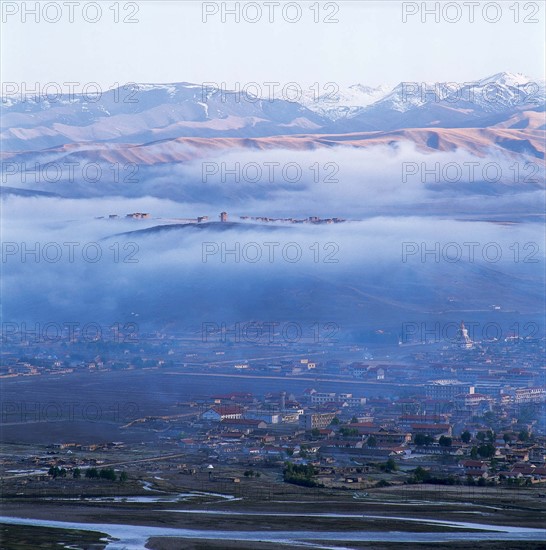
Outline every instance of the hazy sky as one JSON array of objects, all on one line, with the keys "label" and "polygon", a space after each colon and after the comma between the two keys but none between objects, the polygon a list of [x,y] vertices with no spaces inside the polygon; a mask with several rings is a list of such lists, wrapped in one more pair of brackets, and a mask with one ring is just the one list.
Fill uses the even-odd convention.
[{"label": "hazy sky", "polygon": [[[441,22],[436,23],[432,13],[422,23],[421,2],[406,2],[406,11],[420,10],[403,22],[403,6],[401,2],[352,1],[348,2],[293,2],[286,10],[287,17],[300,20],[291,24],[283,19],[282,9],[286,1],[270,8],[258,2],[263,14],[256,23],[244,21],[257,18],[256,2],[239,2],[241,21],[236,23],[233,15],[225,14],[227,21],[222,23],[222,10],[235,8],[236,2],[194,2],[173,0],[165,1],[123,2],[99,1],[102,14],[98,15],[95,2],[73,2],[73,22],[69,22],[70,12],[63,2],[40,2],[42,9],[49,3],[48,11],[40,13],[40,22],[26,12],[38,2],[2,2],[2,78],[3,82],[32,83],[97,82],[104,87],[127,82],[226,82],[229,88],[236,82],[297,82],[304,86],[314,82],[395,84],[401,81],[470,81],[502,71],[521,72],[535,78],[544,78],[545,2],[519,2],[519,11],[513,7],[516,2],[488,2],[492,6],[484,13],[483,2],[475,8],[474,22],[470,23],[469,2],[439,2]],[[212,12],[203,23],[203,9]],[[272,23],[268,21],[270,9],[274,10]],[[339,22],[324,23],[328,18]],[[117,6],[119,22],[115,22]]]}]

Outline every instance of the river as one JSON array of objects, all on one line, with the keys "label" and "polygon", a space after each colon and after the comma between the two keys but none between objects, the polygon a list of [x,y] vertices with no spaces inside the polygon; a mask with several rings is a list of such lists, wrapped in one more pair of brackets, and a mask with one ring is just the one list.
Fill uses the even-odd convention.
[{"label": "river", "polygon": [[[454,528],[483,530],[471,532],[445,532],[423,533],[396,531],[303,531],[242,531],[200,530],[136,525],[87,523],[0,516],[0,523],[6,524],[65,529],[84,530],[105,533],[110,537],[107,544],[107,550],[143,550],[150,537],[171,537],[207,540],[227,539],[231,540],[271,542],[288,545],[292,547],[338,548],[349,548],[345,545],[354,542],[364,542],[437,543],[455,541],[466,541],[470,542],[485,541],[546,541],[546,530],[508,526],[493,526],[485,524],[413,518],[409,520],[405,518],[385,516],[366,516],[355,514],[297,514],[298,516],[321,517],[347,517],[401,521],[411,521]],[[183,513],[241,515],[245,513],[192,510]],[[324,540],[341,543],[345,546],[332,546],[320,544]],[[263,515],[260,513],[252,513],[246,515]]]}]

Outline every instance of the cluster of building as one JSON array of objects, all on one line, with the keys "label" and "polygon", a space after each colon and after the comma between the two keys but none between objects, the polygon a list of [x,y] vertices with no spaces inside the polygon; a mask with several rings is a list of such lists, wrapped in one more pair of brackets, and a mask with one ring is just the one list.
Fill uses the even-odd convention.
[{"label": "cluster of building", "polygon": [[[299,224],[329,224],[342,223],[347,220],[338,217],[328,218],[321,218],[317,216],[311,216],[300,219],[291,217],[285,218],[274,218],[262,216],[240,216],[239,219],[245,221],[252,221],[265,223],[274,222],[279,222]],[[196,218],[168,218],[174,222],[195,223],[205,223],[209,221],[209,216],[199,216]],[[150,219],[152,214],[143,212],[134,212],[126,215],[125,219]],[[221,223],[228,223],[228,213],[224,211],[219,214],[219,219]],[[122,218],[117,214],[109,214],[106,219],[115,220]],[[99,219],[105,219],[104,215],[96,218]]]},{"label": "cluster of building", "polygon": [[[152,413],[131,423],[131,429],[146,430],[164,444],[202,460],[242,464],[293,460],[314,462],[321,467],[346,468],[353,462],[383,461],[393,457],[413,465],[425,464],[428,469],[437,457],[451,457],[448,466],[443,459],[437,472],[487,483],[534,483],[543,481],[546,455],[546,367],[544,363],[544,341],[475,343],[470,347],[412,348],[389,359],[374,360],[368,351],[353,344],[337,344],[335,349],[325,346],[315,353],[307,342],[292,346],[289,359],[283,343],[230,347],[217,342],[207,344],[155,333],[140,336],[136,347],[119,338],[91,356],[88,341],[79,336],[67,346],[63,340],[53,344],[30,344],[14,337],[6,339],[0,357],[0,376],[15,376],[144,369],[163,369],[178,373],[189,371],[202,375],[225,373],[235,377],[243,365],[245,377],[253,376],[255,393],[241,392],[191,397],[176,414]],[[271,392],[270,380],[274,376],[286,390]],[[307,381],[308,389],[295,391],[294,378]],[[254,351],[245,358],[245,349]],[[354,360],[355,354],[367,359]]]},{"label": "cluster of building", "polygon": [[[514,418],[503,418],[494,429],[481,417],[469,414],[462,423],[458,411],[439,413],[420,411],[418,400],[356,397],[348,393],[324,392],[308,389],[298,396],[287,392],[270,393],[262,398],[243,392],[215,395],[199,404],[201,411],[192,422],[192,435],[173,439],[173,443],[191,452],[204,451],[210,459],[233,464],[293,461],[314,464],[321,467],[345,467],[355,461],[383,461],[393,457],[397,460],[406,460],[415,467],[423,461],[434,474],[435,468],[429,464],[437,457],[452,457],[450,464],[438,463],[436,474],[455,476],[464,482],[486,480],[488,484],[508,482],[518,479],[528,483],[546,482],[546,436],[534,433],[535,423],[518,421]],[[455,392],[445,400],[452,403],[460,395]]]},{"label": "cluster of building", "polygon": [[[150,213],[138,212],[133,212],[135,213],[130,213],[125,216],[126,219],[148,219],[152,218]],[[119,215],[117,214],[109,214],[107,219],[114,220],[121,219]],[[97,219],[105,219],[104,216],[99,216],[101,217],[97,217]]]},{"label": "cluster of building", "polygon": [[332,218],[321,218],[317,216],[309,216],[309,217],[300,219],[291,217],[287,218],[274,218],[259,216],[240,216],[240,220],[249,221],[247,220],[267,223],[272,222],[279,222],[299,224],[311,223],[312,224],[329,224],[342,223],[347,220],[340,218],[336,217]]}]

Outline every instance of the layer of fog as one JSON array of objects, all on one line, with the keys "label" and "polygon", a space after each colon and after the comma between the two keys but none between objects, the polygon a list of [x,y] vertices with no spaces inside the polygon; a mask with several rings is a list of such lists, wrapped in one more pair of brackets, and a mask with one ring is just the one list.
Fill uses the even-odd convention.
[{"label": "layer of fog", "polygon": [[[37,172],[32,172],[35,163],[30,161],[26,167],[30,171],[23,175],[19,166],[10,168],[17,174],[10,175],[5,168],[1,179],[4,186],[45,191],[72,198],[126,197],[132,199],[121,213],[137,209],[159,216],[194,217],[201,215],[216,216],[221,209],[239,215],[282,217],[302,217],[311,216],[360,218],[375,215],[419,215],[438,214],[457,216],[488,214],[517,217],[541,212],[544,201],[544,168],[542,162],[524,156],[510,157],[492,151],[485,157],[478,157],[464,151],[421,153],[408,143],[362,149],[348,147],[322,148],[308,151],[229,149],[213,152],[205,150],[193,151],[191,160],[158,164],[117,164],[101,164],[100,173],[94,168],[88,170],[86,179],[82,174],[93,161],[74,155],[44,159]],[[56,170],[46,171],[47,162],[54,162],[57,168],[63,168],[65,162],[79,162],[71,176],[65,169],[59,182]],[[114,208],[103,202],[104,206],[96,210],[95,215],[114,213]],[[157,209],[155,198],[166,199],[172,203],[161,202],[162,210]]]},{"label": "layer of fog", "polygon": [[[316,321],[383,328],[420,318],[443,316],[450,320],[481,315],[490,320],[503,313],[513,319],[541,317],[544,305],[544,251],[542,223],[501,224],[482,221],[461,221],[445,217],[398,215],[394,217],[377,216],[358,221],[326,225],[298,224],[214,224],[207,226],[186,225],[157,231],[150,228],[168,223],[165,218],[215,214],[212,206],[194,213],[194,206],[156,198],[69,199],[8,197],[2,201],[2,276],[3,321],[124,323],[136,320],[145,327],[190,326],[197,330],[201,322],[290,321]],[[160,220],[94,219],[114,212],[122,215],[134,211],[152,211]],[[291,199],[285,208],[310,214],[306,203]],[[324,199],[323,210],[330,204]]]}]

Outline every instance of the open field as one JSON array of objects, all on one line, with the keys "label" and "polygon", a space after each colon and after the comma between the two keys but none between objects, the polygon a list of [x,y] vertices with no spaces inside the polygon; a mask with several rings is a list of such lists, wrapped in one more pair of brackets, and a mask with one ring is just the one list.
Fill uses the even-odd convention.
[{"label": "open field", "polygon": [[[540,488],[533,488],[518,493],[488,488],[477,491],[469,487],[445,488],[441,491],[424,486],[401,486],[370,490],[366,499],[355,500],[350,491],[305,488],[279,482],[273,475],[264,471],[260,481],[243,479],[237,486],[210,481],[203,475],[173,477],[159,480],[149,477],[145,485],[140,481],[130,481],[125,484],[83,480],[67,491],[72,480],[47,482],[51,490],[33,495],[27,491],[24,495],[2,499],[3,515],[59,520],[94,522],[207,529],[213,524],[216,529],[239,530],[255,529],[257,524],[272,529],[298,529],[304,525],[317,530],[363,528],[382,531],[401,527],[399,520],[393,521],[389,517],[406,518],[403,527],[406,532],[445,531],[447,527],[408,521],[414,518],[436,521],[481,523],[519,528],[543,528],[546,515],[546,502],[538,497]],[[325,512],[324,502],[329,505]]]},{"label": "open field", "polygon": [[[174,371],[167,372],[159,370],[130,371],[23,377],[2,380],[2,414],[1,437],[2,443],[28,443],[33,445],[48,444],[57,441],[74,440],[84,444],[93,442],[122,440],[126,442],[157,441],[159,433],[136,426],[121,428],[133,420],[148,415],[178,415],[182,413],[199,414],[198,407],[191,410],[183,409],[178,403],[210,395],[211,377],[205,374],[186,374]],[[214,384],[221,382],[222,392],[245,391],[260,395],[273,391],[301,392],[310,385],[319,391],[334,388],[328,391],[358,391],[370,395],[375,395],[392,389],[392,384],[381,385],[350,380],[330,382],[312,379],[294,380],[288,377],[271,377],[228,375],[213,376]]]},{"label": "open field", "polygon": [[11,550],[22,550],[75,548],[86,550],[101,550],[105,548],[106,543],[100,541],[106,536],[92,531],[76,530],[62,530],[49,528],[0,524],[0,542],[3,548]]}]

